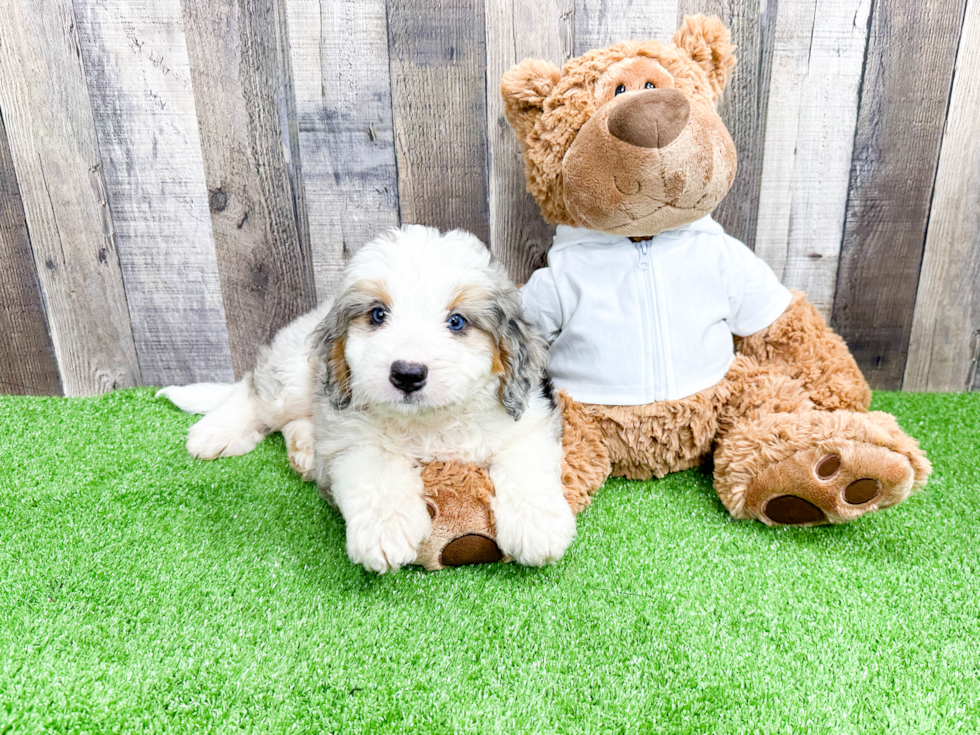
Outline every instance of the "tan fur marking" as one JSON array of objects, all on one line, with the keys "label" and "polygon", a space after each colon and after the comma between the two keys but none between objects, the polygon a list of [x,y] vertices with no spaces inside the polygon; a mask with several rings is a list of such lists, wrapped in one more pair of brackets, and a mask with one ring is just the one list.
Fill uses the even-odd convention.
[{"label": "tan fur marking", "polygon": [[496,376],[503,376],[507,370],[500,352],[501,346],[492,336],[478,329],[477,333],[480,339],[485,342],[487,350],[491,357],[491,373]]},{"label": "tan fur marking", "polygon": [[390,307],[392,303],[392,299],[384,283],[376,280],[361,280],[353,286],[356,290],[374,298],[381,303]]},{"label": "tan fur marking", "polygon": [[486,291],[474,286],[463,286],[456,289],[454,296],[447,308],[450,314],[454,313],[462,306],[467,303],[486,301],[490,296]]},{"label": "tan fur marking", "polygon": [[[468,303],[477,303],[484,302],[490,299],[491,295],[483,289],[471,285],[458,288],[447,308],[449,314],[455,313]],[[505,374],[506,368],[501,351],[503,347],[503,341],[498,342],[489,334],[480,329],[480,334],[485,337],[492,358],[491,369],[492,375],[501,376]]]},{"label": "tan fur marking", "polygon": [[[496,359],[494,363],[494,368],[493,373],[502,377],[507,375],[507,365],[509,361],[509,353],[505,342],[501,339],[496,342],[494,352]],[[502,379],[499,389],[499,395],[501,400],[503,400],[504,394],[504,382]],[[499,373],[496,367],[499,363]]]},{"label": "tan fur marking", "polygon": [[331,372],[336,382],[340,387],[345,398],[350,398],[350,374],[348,365],[345,358],[346,336],[342,336],[332,342],[329,349],[328,362]]},{"label": "tan fur marking", "polygon": [[501,357],[499,346],[494,345],[492,351],[492,360],[491,371],[493,375],[501,376],[507,371]]}]

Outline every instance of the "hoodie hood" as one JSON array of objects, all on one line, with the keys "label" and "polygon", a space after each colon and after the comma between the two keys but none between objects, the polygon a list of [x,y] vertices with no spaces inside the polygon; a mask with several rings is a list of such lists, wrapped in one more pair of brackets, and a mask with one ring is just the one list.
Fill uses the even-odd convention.
[{"label": "hoodie hood", "polygon": [[[586,244],[593,246],[602,245],[618,245],[631,242],[629,238],[625,236],[611,234],[586,228],[558,225],[551,249],[552,253],[573,245]],[[654,247],[658,241],[674,239],[677,235],[694,232],[702,232],[719,235],[723,235],[725,230],[709,215],[676,229],[663,232],[648,240]]]}]

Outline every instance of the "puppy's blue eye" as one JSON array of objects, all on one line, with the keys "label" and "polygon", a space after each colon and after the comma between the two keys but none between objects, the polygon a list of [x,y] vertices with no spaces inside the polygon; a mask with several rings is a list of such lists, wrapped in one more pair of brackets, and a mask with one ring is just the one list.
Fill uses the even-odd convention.
[{"label": "puppy's blue eye", "polygon": [[387,311],[380,307],[375,307],[372,311],[370,315],[373,323],[378,324],[383,323],[387,316]]},{"label": "puppy's blue eye", "polygon": [[651,82],[649,82],[649,81],[645,83],[645,89],[654,89],[655,85]]},{"label": "puppy's blue eye", "polygon": [[623,84],[621,84],[616,87],[614,94],[618,96],[618,95],[626,92],[626,86]]},{"label": "puppy's blue eye", "polygon": [[457,332],[463,329],[467,323],[465,318],[458,314],[453,314],[448,318],[447,323],[450,329]]}]

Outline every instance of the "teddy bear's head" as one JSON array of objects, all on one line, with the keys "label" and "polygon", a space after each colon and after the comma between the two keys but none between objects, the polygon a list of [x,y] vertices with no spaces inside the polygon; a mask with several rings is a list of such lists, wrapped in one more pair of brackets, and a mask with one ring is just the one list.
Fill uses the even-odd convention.
[{"label": "teddy bear's head", "polygon": [[737,168],[734,143],[714,108],[736,63],[728,29],[715,17],[687,17],[669,45],[656,41],[624,42],[571,59],[561,70],[546,61],[527,60],[507,71],[501,84],[506,116],[522,144],[528,187],[549,223],[583,227],[626,236],[649,236],[687,224],[711,212],[729,190]]}]

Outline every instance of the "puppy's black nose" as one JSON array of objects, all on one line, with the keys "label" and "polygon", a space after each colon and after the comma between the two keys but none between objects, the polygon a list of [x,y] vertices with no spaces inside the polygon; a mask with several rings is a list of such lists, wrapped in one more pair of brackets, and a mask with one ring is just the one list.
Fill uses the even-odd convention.
[{"label": "puppy's black nose", "polygon": [[426,365],[399,360],[392,363],[389,378],[390,382],[397,388],[408,394],[416,391],[422,388],[425,384],[428,370]]}]

